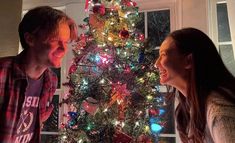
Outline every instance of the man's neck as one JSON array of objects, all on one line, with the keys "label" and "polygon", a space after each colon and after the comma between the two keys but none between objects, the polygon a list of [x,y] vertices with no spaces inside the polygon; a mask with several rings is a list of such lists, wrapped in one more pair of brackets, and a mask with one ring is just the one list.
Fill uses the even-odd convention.
[{"label": "man's neck", "polygon": [[42,68],[35,66],[28,66],[28,64],[25,68],[26,75],[32,79],[39,79],[43,74],[46,69],[47,68]]},{"label": "man's neck", "polygon": [[25,70],[26,75],[32,79],[38,79],[42,76],[44,72],[47,68],[48,67],[39,64],[31,55],[27,55],[25,58],[24,70]]}]

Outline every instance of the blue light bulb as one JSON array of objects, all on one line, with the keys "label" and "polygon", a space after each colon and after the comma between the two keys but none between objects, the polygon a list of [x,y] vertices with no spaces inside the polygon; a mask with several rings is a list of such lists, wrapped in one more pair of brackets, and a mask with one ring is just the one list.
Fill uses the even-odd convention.
[{"label": "blue light bulb", "polygon": [[159,133],[162,129],[162,127],[158,124],[155,123],[151,124],[151,131],[154,133]]}]

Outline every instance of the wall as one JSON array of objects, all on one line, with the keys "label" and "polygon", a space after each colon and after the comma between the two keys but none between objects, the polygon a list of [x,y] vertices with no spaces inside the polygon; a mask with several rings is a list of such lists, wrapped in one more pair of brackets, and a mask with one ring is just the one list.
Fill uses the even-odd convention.
[{"label": "wall", "polygon": [[[67,4],[66,7],[66,14],[70,16],[77,24],[84,24],[83,19],[88,16],[86,12],[85,14],[84,5],[86,4],[82,3],[73,3],[71,4]],[[70,66],[72,61],[73,56],[74,57],[71,49],[73,48],[71,46],[69,51],[68,49],[67,57],[66,55],[65,59],[66,57],[65,62],[66,64],[64,65],[68,66],[66,68],[67,70]],[[84,32],[86,31],[81,31],[80,27],[78,30],[79,35],[80,34]]]},{"label": "wall", "polygon": [[[209,32],[208,27],[208,0],[133,0],[136,1],[141,11],[141,7],[145,7],[144,9],[148,8],[152,9],[162,7],[167,3],[171,8],[173,7],[174,11],[173,11],[175,26],[171,28],[174,29],[178,29],[184,27],[194,27],[200,29],[205,32],[207,33]],[[29,9],[35,6],[42,5],[48,5],[57,7],[58,6],[66,6],[66,9],[69,10],[68,15],[72,15],[71,17],[75,16],[76,19],[83,15],[84,5],[84,1],[86,0],[49,0],[51,1],[45,0],[39,0],[35,1],[29,0],[24,0],[23,7],[24,10]],[[73,8],[77,6],[79,7],[75,8]],[[69,9],[72,8],[71,10]]]},{"label": "wall", "polygon": [[199,29],[207,33],[209,32],[208,27],[208,0],[178,0],[176,1],[181,1],[181,8],[182,10],[180,12],[182,16],[182,27],[194,27]]},{"label": "wall", "polygon": [[[2,0],[0,7],[0,18],[1,16],[0,23],[1,30],[0,39],[0,57],[9,55],[13,55],[17,54],[19,45],[18,33],[17,30],[18,24],[21,18],[22,5],[22,0],[12,1]],[[208,27],[207,0],[169,0],[171,5],[175,7],[174,16],[175,14],[175,26],[171,29],[177,29],[183,27],[194,27],[202,30],[207,33],[209,32]],[[67,12],[66,13],[75,19],[79,24],[80,16],[84,17],[84,3],[79,2],[77,3],[74,1],[70,0],[69,3],[64,2],[59,4],[57,3],[48,3],[48,1],[43,1],[40,3],[34,4],[33,1],[25,1],[23,4],[23,9],[29,9],[37,5],[44,5],[59,6],[63,6],[60,4],[66,4],[66,8]],[[140,7],[144,4],[147,4],[147,1],[149,1],[149,5],[152,7],[157,7],[160,5],[151,5],[152,0],[136,0]],[[161,3],[165,1],[161,0],[157,0]]]},{"label": "wall", "polygon": [[0,57],[6,56],[15,55],[18,53],[19,44],[18,31],[18,25],[21,19],[22,4],[22,0],[13,0],[15,1],[9,0],[1,0],[0,11],[0,32],[1,30],[0,37]]},{"label": "wall", "polygon": [[174,11],[171,11],[171,21],[175,23],[171,27],[172,30],[179,29],[185,27],[194,27],[199,29],[207,33],[209,32],[208,25],[208,0],[136,0],[137,3],[140,8],[140,10],[152,9],[161,8],[169,8]]}]

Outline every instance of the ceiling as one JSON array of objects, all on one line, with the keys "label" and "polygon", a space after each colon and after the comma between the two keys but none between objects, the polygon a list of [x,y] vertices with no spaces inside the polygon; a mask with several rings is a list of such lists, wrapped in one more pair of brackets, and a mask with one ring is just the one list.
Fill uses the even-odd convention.
[{"label": "ceiling", "polygon": [[47,5],[55,7],[63,6],[68,4],[75,3],[81,3],[86,1],[84,0],[22,0],[22,3],[23,7],[22,5],[23,10],[27,10],[37,6]]},{"label": "ceiling", "polygon": [[[27,10],[37,6],[48,5],[54,7],[59,7],[74,3],[85,3],[86,0],[22,0],[23,10]],[[132,0],[136,2],[146,1],[146,0]],[[164,0],[155,0],[158,1],[166,1]],[[150,1],[152,0],[147,0],[149,1]]]}]

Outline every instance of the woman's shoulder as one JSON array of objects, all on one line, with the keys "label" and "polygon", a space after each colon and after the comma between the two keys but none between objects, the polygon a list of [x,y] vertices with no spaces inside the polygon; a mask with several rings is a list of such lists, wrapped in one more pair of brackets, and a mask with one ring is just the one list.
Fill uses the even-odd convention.
[{"label": "woman's shoulder", "polygon": [[[226,98],[219,93],[214,91],[212,92],[211,92],[207,99],[206,104],[206,114],[207,120],[213,121],[216,117],[218,119],[226,117],[233,118],[235,121],[235,105],[234,101],[232,101],[227,98]],[[228,94],[234,94],[231,92],[227,91]]]},{"label": "woman's shoulder", "polygon": [[[233,142],[235,141],[235,137],[234,139],[233,136],[235,133],[235,104],[231,101],[227,99],[219,93],[217,92],[211,92],[207,100],[206,109],[206,115],[207,125],[210,131],[210,133],[212,137],[215,142],[222,142],[221,138],[222,139],[224,139],[227,141],[222,141],[228,143]],[[228,94],[233,94],[230,92],[228,92]]]}]

